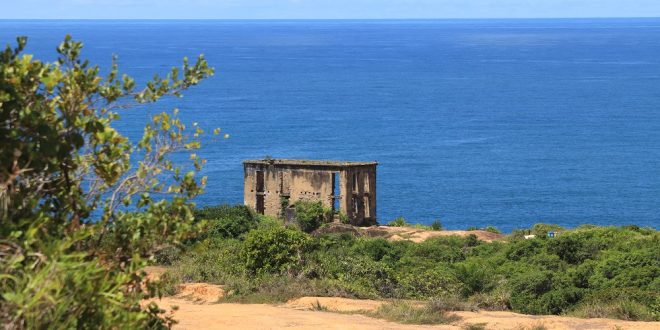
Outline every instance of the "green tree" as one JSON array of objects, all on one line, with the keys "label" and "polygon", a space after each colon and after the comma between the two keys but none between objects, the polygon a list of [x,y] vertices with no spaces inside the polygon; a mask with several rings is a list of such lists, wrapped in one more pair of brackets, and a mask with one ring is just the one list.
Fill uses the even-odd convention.
[{"label": "green tree", "polygon": [[251,274],[280,273],[287,271],[294,271],[301,266],[303,259],[303,254],[312,249],[313,241],[310,236],[300,231],[294,229],[282,227],[273,227],[271,228],[251,230],[246,236],[244,242],[244,256],[246,263],[246,268]]},{"label": "green tree", "polygon": [[113,127],[121,111],[155,102],[165,95],[181,96],[181,92],[214,73],[201,55],[192,66],[185,58],[182,68],[175,68],[164,78],[156,76],[139,90],[131,77],[120,74],[115,59],[107,76],[100,76],[100,68],[81,58],[82,44],[67,36],[57,49],[59,59],[52,63],[42,62],[23,52],[27,39],[20,36],[14,49],[8,46],[0,55],[0,322],[11,328],[44,328],[55,324],[64,328],[158,327],[167,325],[171,320],[159,316],[162,311],[152,304],[142,309],[139,301],[158,293],[153,284],[146,282],[142,268],[158,244],[176,244],[194,232],[191,199],[201,192],[206,178],[195,179],[204,161],[193,153],[188,171],[172,162],[170,154],[199,148],[202,129],[197,127],[188,135],[185,126],[176,116],[177,112],[157,114],[146,126],[140,141],[131,141]]},{"label": "green tree", "polygon": [[324,222],[328,222],[332,220],[332,210],[328,208],[324,208],[320,201],[312,202],[314,201],[299,201],[295,203],[296,222],[303,231],[310,233],[320,227]]}]

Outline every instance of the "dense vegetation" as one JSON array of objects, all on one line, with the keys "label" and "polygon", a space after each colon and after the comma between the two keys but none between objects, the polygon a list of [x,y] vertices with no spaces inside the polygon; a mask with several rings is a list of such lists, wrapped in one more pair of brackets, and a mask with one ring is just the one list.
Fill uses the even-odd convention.
[{"label": "dense vegetation", "polygon": [[[461,237],[436,237],[419,244],[406,241],[388,241],[382,238],[356,237],[350,234],[309,235],[295,228],[286,228],[270,218],[251,216],[244,231],[218,237],[207,236],[188,245],[164,279],[172,290],[179,281],[197,281],[224,284],[229,293],[225,300],[243,302],[270,302],[283,301],[299,296],[337,296],[361,298],[401,298],[453,302],[462,309],[510,310],[533,314],[569,314],[587,317],[608,317],[635,320],[659,320],[660,314],[660,236],[656,230],[633,227],[605,227],[585,226],[561,232],[557,237],[547,238],[547,231],[560,229],[556,226],[540,224],[526,231],[515,232],[502,241],[490,243],[479,242],[475,236]],[[214,217],[205,218],[213,228],[215,221],[225,222],[227,218],[219,213]],[[217,207],[228,214],[244,207]],[[537,238],[525,239],[521,236],[529,232],[536,234]]]},{"label": "dense vegetation", "polygon": [[[141,305],[141,300],[158,295],[158,287],[146,280],[142,269],[160,245],[176,246],[188,238],[203,224],[194,222],[191,199],[202,191],[205,179],[195,178],[203,162],[193,153],[189,155],[185,151],[199,148],[202,131],[198,126],[189,134],[174,111],[153,116],[146,125],[142,139],[133,142],[113,127],[121,113],[137,106],[144,109],[166,95],[179,96],[182,91],[196,84],[213,73],[202,56],[192,65],[185,59],[182,68],[175,68],[164,78],[157,76],[140,89],[128,75],[121,75],[115,61],[105,76],[100,76],[101,69],[81,58],[82,44],[68,37],[57,47],[58,59],[50,64],[23,53],[27,38],[18,38],[16,48],[8,46],[0,54],[0,322],[7,329],[77,328],[81,329],[114,328],[157,328],[169,326],[171,322],[155,304]],[[173,153],[192,161],[186,166],[172,162]]]}]

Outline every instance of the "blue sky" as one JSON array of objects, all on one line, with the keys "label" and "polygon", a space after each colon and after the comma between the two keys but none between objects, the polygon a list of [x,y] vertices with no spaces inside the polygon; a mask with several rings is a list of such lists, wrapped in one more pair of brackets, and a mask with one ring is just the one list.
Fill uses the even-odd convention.
[{"label": "blue sky", "polygon": [[0,18],[8,19],[23,18],[45,18],[49,19],[62,18],[167,18],[190,19],[198,18],[219,19],[345,19],[366,18],[370,19],[387,18],[534,18],[559,17],[660,17],[660,0],[0,0]]}]

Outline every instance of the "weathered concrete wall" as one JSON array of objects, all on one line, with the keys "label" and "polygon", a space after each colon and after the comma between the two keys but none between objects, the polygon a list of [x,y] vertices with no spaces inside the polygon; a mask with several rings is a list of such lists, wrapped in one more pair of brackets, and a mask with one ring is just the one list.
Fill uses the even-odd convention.
[{"label": "weathered concrete wall", "polygon": [[[333,174],[338,176],[339,191],[335,192],[339,199],[339,210],[347,215],[353,224],[363,225],[376,223],[376,165],[343,166],[274,164],[261,161],[253,163],[244,163],[244,204],[271,216],[281,216],[283,200],[288,200],[289,206],[300,200],[321,201],[325,207],[333,208]],[[263,174],[263,192],[258,191],[257,185],[260,170]],[[259,198],[263,198],[263,210],[259,210],[258,202]]]},{"label": "weathered concrete wall", "polygon": [[376,175],[375,166],[359,166],[348,168],[342,173],[342,191],[348,192],[342,195],[342,205],[341,209],[348,215],[352,223],[357,225],[376,224]]}]

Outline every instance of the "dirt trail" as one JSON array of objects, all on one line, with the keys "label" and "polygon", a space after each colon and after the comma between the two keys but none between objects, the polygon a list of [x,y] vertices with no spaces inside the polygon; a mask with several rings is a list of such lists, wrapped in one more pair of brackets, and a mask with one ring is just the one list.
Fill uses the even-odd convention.
[{"label": "dirt trail", "polygon": [[[352,315],[329,312],[303,310],[260,304],[196,304],[184,299],[166,298],[157,302],[161,308],[169,309],[169,306],[176,305],[179,309],[174,312],[174,317],[180,322],[173,328],[180,329],[282,329],[360,329],[420,329],[429,327],[410,326],[393,323],[360,315]],[[454,326],[441,326],[432,329],[461,329]]]},{"label": "dirt trail", "polygon": [[[373,311],[386,302],[371,300],[363,300],[328,297],[305,297],[293,300],[279,306],[260,304],[243,304],[213,303],[222,293],[222,289],[212,285],[199,283],[192,285],[186,284],[182,286],[183,293],[175,297],[168,297],[156,301],[160,307],[169,311],[173,305],[179,308],[172,314],[179,322],[174,329],[220,329],[224,328],[243,329],[309,329],[313,330],[328,329],[461,329],[468,324],[485,324],[486,329],[529,329],[542,325],[548,330],[581,329],[612,329],[651,330],[660,329],[660,322],[635,322],[605,319],[586,319],[558,316],[538,316],[526,315],[509,312],[454,312],[463,319],[453,324],[429,326],[399,324],[352,313],[360,311]],[[319,305],[328,311],[319,311],[314,308]]]}]

